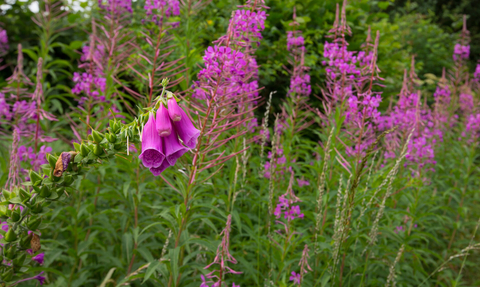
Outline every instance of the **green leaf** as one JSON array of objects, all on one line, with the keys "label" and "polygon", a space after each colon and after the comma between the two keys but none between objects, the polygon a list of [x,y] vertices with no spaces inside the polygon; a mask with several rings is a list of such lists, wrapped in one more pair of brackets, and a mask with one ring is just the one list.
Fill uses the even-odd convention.
[{"label": "green leaf", "polygon": [[142,283],[146,282],[151,276],[157,268],[158,267],[160,266],[161,262],[157,260],[156,260],[152,262],[151,262],[147,269],[145,273],[144,279]]},{"label": "green leaf", "polygon": [[177,284],[177,279],[179,271],[178,260],[180,249],[180,247],[176,247],[178,248],[172,249],[169,252],[169,256],[170,260],[171,270],[174,282],[173,286],[176,286]]},{"label": "green leaf", "polygon": [[116,268],[111,268],[107,274],[107,275],[99,287],[104,287],[109,283],[112,276]]}]

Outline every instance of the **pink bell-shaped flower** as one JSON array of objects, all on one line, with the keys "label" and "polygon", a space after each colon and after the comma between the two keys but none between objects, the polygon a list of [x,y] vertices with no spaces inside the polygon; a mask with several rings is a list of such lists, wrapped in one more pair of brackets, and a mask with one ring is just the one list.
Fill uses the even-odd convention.
[{"label": "pink bell-shaped flower", "polygon": [[175,128],[173,128],[173,132],[168,136],[165,139],[165,150],[166,160],[169,164],[173,166],[176,162],[178,158],[179,158],[185,153],[189,150],[183,146],[180,142],[178,138],[177,132]]},{"label": "pink bell-shaped flower", "polygon": [[142,161],[143,165],[148,168],[157,168],[161,166],[165,159],[165,156],[163,152],[163,143],[162,139],[159,135],[156,128],[154,116],[150,113],[149,119],[145,125],[143,129],[142,140],[142,152],[139,157]]},{"label": "pink bell-shaped flower", "polygon": [[171,98],[167,100],[168,108],[168,113],[170,117],[173,122],[177,122],[181,120],[182,116],[182,110],[179,106],[175,98]]},{"label": "pink bell-shaped flower", "polygon": [[197,139],[200,135],[200,131],[194,127],[192,122],[185,112],[178,106],[174,100],[170,99],[168,102],[169,108],[169,112],[171,108],[174,114],[174,118],[179,119],[176,116],[177,111],[180,115],[180,120],[177,121],[173,120],[171,112],[169,113],[174,125],[177,132],[180,138],[186,146],[191,149],[195,148],[197,143]]},{"label": "pink bell-shaped flower", "polygon": [[169,115],[168,111],[163,104],[160,104],[160,106],[156,114],[156,129],[158,133],[161,137],[165,137],[170,135],[172,132],[172,126]]},{"label": "pink bell-shaped flower", "polygon": [[150,170],[154,176],[158,176],[171,165],[169,163],[167,160],[164,160],[162,164],[158,167],[151,167]]}]

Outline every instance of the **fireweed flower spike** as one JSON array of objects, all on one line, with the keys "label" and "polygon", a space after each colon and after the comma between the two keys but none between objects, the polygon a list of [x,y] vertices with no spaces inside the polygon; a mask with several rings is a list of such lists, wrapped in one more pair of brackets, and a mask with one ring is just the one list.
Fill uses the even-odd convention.
[{"label": "fireweed flower spike", "polygon": [[142,152],[139,157],[142,161],[143,165],[148,168],[159,168],[162,164],[164,162],[165,156],[163,152],[163,139],[159,135],[156,128],[154,116],[151,112],[148,120],[143,129],[142,138]]},{"label": "fireweed flower spike", "polygon": [[[173,118],[171,117],[178,135],[185,145],[191,149],[195,148],[197,143],[197,139],[200,134],[200,130],[196,129],[190,119],[184,111],[176,104],[175,99],[170,99],[168,102],[168,108],[173,110]],[[175,116],[177,112],[180,114],[180,120],[177,121],[173,120],[179,118]]]},{"label": "fireweed flower spike", "polygon": [[159,109],[157,110],[156,117],[156,128],[158,132],[159,136],[164,137],[171,135],[172,131],[172,125],[170,120],[168,111],[163,104],[164,103],[161,103]]}]

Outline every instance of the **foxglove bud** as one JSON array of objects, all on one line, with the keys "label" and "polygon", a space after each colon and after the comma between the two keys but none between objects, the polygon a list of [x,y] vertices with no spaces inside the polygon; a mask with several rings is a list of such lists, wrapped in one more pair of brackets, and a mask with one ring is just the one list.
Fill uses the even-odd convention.
[{"label": "foxglove bud", "polygon": [[[80,152],[81,152],[81,145],[78,143],[75,142],[73,143],[75,151]],[[83,154],[82,155],[83,157]]]},{"label": "foxglove bud", "polygon": [[104,152],[102,147],[98,144],[94,146],[94,154],[98,156],[102,155]]},{"label": "foxglove bud", "polygon": [[10,242],[15,241],[17,238],[17,236],[13,229],[13,227],[12,229],[11,226],[5,235],[5,241]]},{"label": "foxglove bud", "polygon": [[31,240],[33,236],[33,233],[28,234],[30,235],[25,236],[20,239],[20,246],[24,249],[30,249],[31,247]]},{"label": "foxglove bud", "polygon": [[34,186],[39,186],[41,183],[43,179],[42,178],[39,174],[32,170],[33,171],[30,171],[29,175],[30,179]]},{"label": "foxglove bud", "polygon": [[158,132],[158,133],[161,137],[165,137],[170,135],[172,131],[172,125],[169,118],[169,114],[167,109],[166,109],[162,103],[161,102],[159,109],[157,110],[156,117],[156,128]]},{"label": "foxglove bud", "polygon": [[172,97],[173,98],[168,99],[167,104],[168,102],[168,113],[170,118],[173,122],[177,122],[181,120],[182,118],[181,108],[179,107],[177,102],[176,99]]},{"label": "foxglove bud", "polygon": [[85,144],[81,144],[80,148],[81,154],[84,157],[88,156],[88,155],[90,151],[86,145]]},{"label": "foxglove bud", "polygon": [[30,199],[31,195],[30,193],[26,191],[22,188],[20,188],[19,195],[20,199],[21,197],[22,202],[25,202]]},{"label": "foxglove bud", "polygon": [[27,227],[32,231],[35,231],[41,223],[41,218],[32,216],[27,223]]},{"label": "foxglove bud", "polygon": [[51,167],[51,168],[55,168],[56,163],[58,158],[50,154],[47,154],[47,159]]},{"label": "foxglove bud", "polygon": [[43,186],[42,187],[39,193],[39,194],[41,197],[46,198],[50,196],[51,194],[51,190],[45,185]]},{"label": "foxglove bud", "polygon": [[18,222],[21,218],[20,212],[20,208],[17,208],[13,210],[11,214],[11,221],[14,222]]},{"label": "foxglove bud", "polygon": [[94,130],[92,130],[92,136],[95,143],[99,144],[103,139],[103,135],[102,135],[98,132]]}]

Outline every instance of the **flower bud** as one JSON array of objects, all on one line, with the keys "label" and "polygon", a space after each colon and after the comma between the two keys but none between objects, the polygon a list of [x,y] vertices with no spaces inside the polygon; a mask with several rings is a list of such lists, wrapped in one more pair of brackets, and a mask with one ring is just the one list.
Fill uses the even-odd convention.
[{"label": "flower bud", "polygon": [[14,222],[18,222],[21,218],[20,212],[20,208],[16,208],[16,209],[12,211],[11,216],[11,221]]},{"label": "flower bud", "polygon": [[9,248],[7,249],[5,253],[5,257],[8,259],[14,259],[14,258],[16,254],[16,246],[15,244],[11,244]]},{"label": "flower bud", "polygon": [[33,217],[30,217],[27,223],[27,227],[32,231],[35,231],[41,223],[41,218],[31,216]]},{"label": "flower bud", "polygon": [[95,143],[100,144],[103,139],[103,135],[98,132],[94,130],[92,130],[92,136]]},{"label": "flower bud", "polygon": [[46,154],[48,155],[46,156],[48,161],[51,168],[55,168],[56,163],[58,159],[58,158],[50,154]]},{"label": "flower bud", "polygon": [[170,135],[172,131],[172,125],[170,120],[168,111],[162,103],[161,103],[159,108],[157,111],[156,116],[156,120],[155,124],[157,132],[158,132],[159,136],[164,137],[165,137]]},{"label": "flower bud", "polygon": [[21,248],[26,249],[30,249],[31,247],[31,242],[33,235],[33,233],[28,234],[30,235],[23,236],[20,240],[20,244]]},{"label": "flower bud", "polygon": [[12,198],[11,196],[11,192],[6,190],[4,190],[3,189],[2,194],[7,201]]},{"label": "flower bud", "polygon": [[170,118],[173,122],[177,122],[181,120],[182,116],[181,109],[178,104],[175,98],[173,97],[169,99],[168,98],[167,104],[168,102],[168,113]]},{"label": "flower bud", "polygon": [[70,186],[73,182],[74,180],[72,176],[70,175],[66,175],[64,178],[64,185],[66,186]]},{"label": "flower bud", "polygon": [[43,207],[41,203],[37,203],[36,205],[31,208],[31,211],[33,214],[37,214],[42,212],[43,211]]},{"label": "flower bud", "polygon": [[16,240],[17,238],[17,236],[13,229],[13,228],[10,227],[6,234],[5,235],[5,239],[7,242],[11,242]]},{"label": "flower bud", "polygon": [[103,154],[104,152],[102,147],[98,144],[94,146],[94,154],[98,156],[104,155]]},{"label": "flower bud", "polygon": [[115,143],[117,138],[115,134],[111,133],[107,134],[106,135],[107,140],[111,143]]},{"label": "flower bud", "polygon": [[75,142],[73,143],[75,151],[80,152],[81,152],[81,145],[78,143]]},{"label": "flower bud", "polygon": [[50,196],[51,194],[51,190],[45,185],[43,186],[42,187],[39,193],[39,194],[41,197],[46,198]]},{"label": "flower bud", "polygon": [[88,155],[90,151],[88,147],[84,144],[81,144],[80,149],[81,155],[84,157],[88,156]]},{"label": "flower bud", "polygon": [[32,170],[29,174],[30,180],[33,184],[35,186],[39,186],[41,183],[43,179],[39,174]]}]

